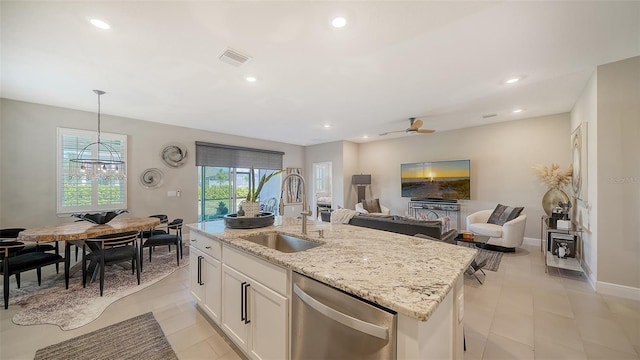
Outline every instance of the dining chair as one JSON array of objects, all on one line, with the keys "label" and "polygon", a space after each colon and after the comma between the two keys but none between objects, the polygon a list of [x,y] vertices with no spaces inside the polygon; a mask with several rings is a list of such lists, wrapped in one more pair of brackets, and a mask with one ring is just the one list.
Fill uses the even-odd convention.
[{"label": "dining chair", "polygon": [[[143,238],[142,248],[140,249],[141,253],[141,267],[142,267],[144,247],[149,248],[149,262],[151,262],[153,250],[155,246],[169,245],[176,245],[176,255],[177,265],[179,266],[182,255],[182,233],[183,219],[178,218],[167,224],[168,234],[159,234],[150,236],[145,242]],[[170,233],[173,230],[175,234]]]},{"label": "dining chair", "polygon": [[[4,305],[4,309],[8,308],[10,278],[11,274],[16,276],[16,282],[18,289],[20,286],[20,273],[30,270],[36,269],[37,275],[38,285],[41,285],[41,267],[55,264],[57,267],[59,263],[64,261],[64,258],[58,254],[37,251],[24,253],[17,253],[25,247],[22,242],[14,241],[4,241],[0,243],[0,259],[2,263]],[[69,274],[65,272],[65,278]]]},{"label": "dining chair", "polygon": [[[52,251],[56,254],[59,254],[59,247],[57,241],[53,244],[38,243],[34,245],[26,245],[19,249],[13,249],[17,254],[21,254],[35,252],[45,252]],[[16,239],[21,231],[27,230],[24,228],[6,228],[4,229],[0,229],[0,239]],[[60,265],[56,264],[56,273],[59,273],[59,266]],[[19,283],[19,274],[16,274],[16,278]]]},{"label": "dining chair", "polygon": [[[140,231],[130,231],[127,232],[97,236],[91,239],[86,239],[83,248],[82,267],[83,287],[86,287],[87,273],[87,261],[99,266],[100,272],[100,296],[103,296],[105,269],[106,265],[124,262],[130,260],[132,273],[137,275],[138,286],[140,283],[140,268],[137,263],[139,258],[138,239],[140,235]],[[92,251],[87,251],[86,246]]]},{"label": "dining chair", "polygon": [[155,215],[151,215],[148,217],[155,217],[159,219],[160,220],[160,224],[155,227],[154,229],[150,230],[146,230],[142,231],[142,238],[144,239],[148,239],[151,235],[167,234],[168,230],[159,229],[162,227],[166,228],[168,221],[168,216],[164,214],[157,214]]}]

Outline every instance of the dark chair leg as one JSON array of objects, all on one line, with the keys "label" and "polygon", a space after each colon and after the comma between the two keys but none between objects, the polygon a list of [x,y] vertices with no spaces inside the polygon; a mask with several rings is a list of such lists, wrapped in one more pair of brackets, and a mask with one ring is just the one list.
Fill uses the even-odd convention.
[{"label": "dark chair leg", "polygon": [[[58,255],[59,255],[59,245],[57,241],[55,243],[55,254]],[[56,274],[59,274],[59,264],[57,261],[55,264],[56,272]]]},{"label": "dark chair leg", "polygon": [[83,245],[82,260],[82,280],[83,288],[86,288],[86,280],[87,272],[86,265],[87,267],[86,260],[86,252],[85,245]]},{"label": "dark chair leg", "polygon": [[[138,285],[140,285],[140,276],[141,266],[139,267],[140,266],[135,266],[136,270],[137,278]],[[134,257],[134,261],[138,261],[135,259],[140,259],[140,257],[138,254],[138,250],[136,247],[135,252],[136,252]],[[140,265],[141,265],[142,261],[140,261]],[[138,265],[137,263],[136,265]]]},{"label": "dark chair leg", "polygon": [[[41,286],[41,268],[39,267],[37,268],[36,269],[37,275],[38,285]],[[56,265],[58,264],[57,262]]]},{"label": "dark chair leg", "polygon": [[181,265],[180,264],[180,248],[178,243],[176,243],[176,252],[177,266]]},{"label": "dark chair leg", "polygon": [[8,309],[9,289],[9,279],[10,277],[8,265],[8,261],[5,259],[3,262],[3,275],[4,305],[4,309]]},{"label": "dark chair leg", "polygon": [[76,244],[75,249],[75,260],[77,263],[78,259],[79,245],[78,247]]},{"label": "dark chair leg", "polygon": [[153,249],[154,249],[154,246],[150,246],[149,249],[149,262],[151,262]]},{"label": "dark chair leg", "polygon": [[[65,275],[65,288],[68,289],[69,287],[69,281],[70,261],[70,251],[71,245],[69,242],[65,242],[65,260],[64,258],[65,263],[64,267]],[[77,261],[77,251],[78,247],[76,245],[76,263]]]},{"label": "dark chair leg", "polygon": [[102,253],[100,264],[100,295],[102,298],[103,294],[104,282],[105,262],[104,255],[104,250]]},{"label": "dark chair leg", "polygon": [[20,273],[16,273],[15,276],[16,280],[17,288],[21,288],[20,287],[21,274]]}]

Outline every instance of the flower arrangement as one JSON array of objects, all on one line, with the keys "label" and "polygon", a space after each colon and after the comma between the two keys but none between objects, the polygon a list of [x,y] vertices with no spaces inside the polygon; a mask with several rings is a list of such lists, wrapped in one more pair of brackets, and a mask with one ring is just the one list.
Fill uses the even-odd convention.
[{"label": "flower arrangement", "polygon": [[571,180],[573,170],[571,165],[566,169],[561,169],[559,164],[553,163],[549,167],[541,165],[537,165],[533,167],[536,175],[542,182],[545,185],[552,189],[560,189],[569,184]]}]

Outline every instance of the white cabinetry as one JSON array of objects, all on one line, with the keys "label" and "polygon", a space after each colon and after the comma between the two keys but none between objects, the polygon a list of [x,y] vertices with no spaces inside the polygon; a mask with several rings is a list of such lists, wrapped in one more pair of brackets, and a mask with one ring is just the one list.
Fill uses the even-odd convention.
[{"label": "white cabinetry", "polygon": [[288,302],[286,285],[288,281],[288,271],[284,269],[234,249],[223,246],[222,285],[222,327],[224,332],[247,354],[254,359],[285,359],[289,358],[288,343]]},{"label": "white cabinetry", "polygon": [[221,320],[221,273],[222,266],[220,261],[221,253],[221,244],[217,241],[192,232],[191,236],[190,259],[190,284],[191,292],[201,307],[214,322],[219,324]]}]

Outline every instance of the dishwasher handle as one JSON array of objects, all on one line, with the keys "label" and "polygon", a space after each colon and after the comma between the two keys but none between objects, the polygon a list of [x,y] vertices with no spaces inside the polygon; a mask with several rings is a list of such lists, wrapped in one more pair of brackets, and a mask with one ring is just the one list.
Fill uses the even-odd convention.
[{"label": "dishwasher handle", "polygon": [[369,323],[338,311],[320,302],[306,293],[297,284],[293,284],[293,292],[305,303],[317,311],[331,319],[353,329],[384,340],[389,340],[389,330],[388,328]]}]

